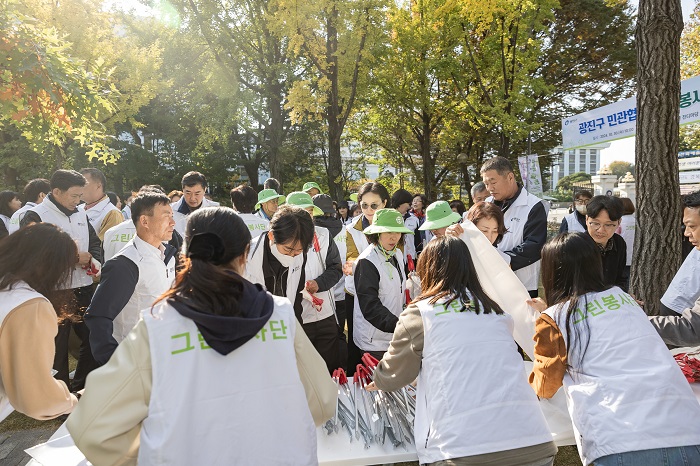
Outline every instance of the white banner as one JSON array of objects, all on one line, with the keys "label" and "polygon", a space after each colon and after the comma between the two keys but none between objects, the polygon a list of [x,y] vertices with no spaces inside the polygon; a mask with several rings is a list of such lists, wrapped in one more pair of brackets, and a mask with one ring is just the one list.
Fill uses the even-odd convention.
[{"label": "white banner", "polygon": [[693,158],[689,158],[679,159],[679,170],[682,171],[691,170],[695,170],[700,169],[700,157],[695,157]]},{"label": "white banner", "polygon": [[[567,118],[562,119],[562,128],[563,150],[598,144],[624,138],[635,136],[637,112],[636,96],[621,101]],[[700,121],[700,75],[681,82],[680,113],[680,124],[684,125]]]},{"label": "white banner", "polygon": [[680,180],[680,184],[687,184],[700,183],[700,170],[696,171],[688,171],[680,172],[679,175]]},{"label": "white banner", "polygon": [[542,197],[543,193],[542,179],[538,159],[538,155],[534,154],[531,155],[518,157],[518,162],[523,184],[528,192],[534,194],[539,197]]}]

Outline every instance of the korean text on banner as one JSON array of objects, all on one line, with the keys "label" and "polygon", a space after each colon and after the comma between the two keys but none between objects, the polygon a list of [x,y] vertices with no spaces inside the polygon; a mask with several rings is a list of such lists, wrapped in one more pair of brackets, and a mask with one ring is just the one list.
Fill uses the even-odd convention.
[{"label": "korean text on banner", "polygon": [[539,163],[537,154],[533,154],[531,155],[518,157],[518,162],[522,180],[525,187],[528,192],[540,197],[543,195],[543,187]]},{"label": "korean text on banner", "polygon": [[[629,137],[636,136],[636,96],[621,101],[567,118],[562,119],[562,128],[563,150],[587,146]],[[684,125],[700,121],[700,75],[681,82],[680,111],[680,124]]]}]

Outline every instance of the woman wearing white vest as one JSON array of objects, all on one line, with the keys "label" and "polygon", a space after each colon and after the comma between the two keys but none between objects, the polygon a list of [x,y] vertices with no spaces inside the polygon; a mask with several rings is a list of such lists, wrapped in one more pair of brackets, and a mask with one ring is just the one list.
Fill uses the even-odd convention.
[{"label": "woman wearing white vest", "polygon": [[353,372],[356,365],[360,362],[361,354],[354,341],[354,314],[355,288],[354,276],[355,264],[361,253],[370,246],[363,230],[371,225],[375,212],[386,207],[390,199],[389,192],[381,183],[369,182],[361,186],[355,200],[361,211],[360,215],[352,218],[351,223],[347,226],[346,245],[346,261],[343,267],[343,271],[345,275],[345,284],[346,296],[345,303],[348,314],[347,324],[348,336],[348,360],[349,372]]},{"label": "woman wearing white vest", "polygon": [[321,359],[296,321],[292,307],[287,299],[277,298],[243,278],[250,238],[247,226],[229,207],[199,209],[188,217],[185,244],[186,261],[173,288],[152,308],[144,310],[141,320],[105,366],[92,373],[79,408],[68,419],[67,426],[77,446],[93,464],[134,463],[137,457],[140,464],[227,464],[293,464],[306,465],[317,464],[315,424],[320,424],[334,415],[336,389]]},{"label": "woman wearing white vest", "polygon": [[360,254],[355,266],[354,278],[356,294],[353,313],[354,325],[353,338],[356,346],[363,352],[367,352],[380,359],[389,346],[398,318],[402,311],[405,300],[406,279],[402,251],[397,247],[403,234],[412,232],[404,226],[402,215],[396,209],[380,209],[374,213],[372,224],[363,231],[371,245]]},{"label": "woman wearing white vest", "polygon": [[71,412],[77,403],[77,396],[72,394],[64,382],[53,378],[51,372],[55,351],[54,339],[58,331],[57,313],[63,318],[71,295],[70,291],[58,291],[57,288],[69,279],[77,254],[76,245],[69,235],[50,224],[36,224],[22,229],[0,242],[0,347],[0,422],[14,409],[38,420],[51,419]]},{"label": "woman wearing white vest", "polygon": [[670,466],[700,464],[700,407],[689,385],[672,356],[634,299],[618,287],[605,287],[603,280],[600,254],[594,243],[582,233],[568,233],[556,237],[542,249],[542,280],[547,303],[540,299],[528,301],[533,307],[543,312],[537,322],[535,340],[535,361],[530,381],[538,396],[549,398],[563,385],[580,455],[584,465],[593,464],[597,466],[620,465]]},{"label": "woman wearing white vest", "polygon": [[0,239],[6,236],[10,233],[9,228],[11,219],[15,212],[21,208],[21,202],[18,196],[18,194],[12,191],[2,191],[0,194]]},{"label": "woman wearing white vest", "polygon": [[[305,332],[316,349],[325,361],[330,372],[341,366],[338,323],[333,292],[335,286],[342,277],[342,264],[337,246],[328,229],[315,224],[313,241],[307,252],[307,258],[304,268],[304,289],[308,293],[307,297],[301,300],[303,311],[301,315],[301,321]],[[299,207],[307,211],[312,218],[323,215],[323,211],[315,205],[309,194],[305,192],[292,192],[287,197],[287,205]],[[320,298],[324,302],[314,304],[309,298]]]},{"label": "woman wearing white vest", "polygon": [[26,212],[42,202],[51,190],[49,180],[43,179],[33,179],[27,183],[23,191],[23,197],[26,203],[12,215],[8,228],[9,233],[11,234],[17,231],[20,227],[20,223]]},{"label": "woman wearing white vest", "polygon": [[482,289],[467,245],[457,237],[442,237],[429,242],[417,262],[424,292],[400,315],[390,347],[374,373],[374,387],[388,391],[397,390],[418,378],[416,412],[414,428],[415,443],[421,464],[494,465],[551,465],[557,450],[536,397],[528,385],[513,336],[514,321]]}]

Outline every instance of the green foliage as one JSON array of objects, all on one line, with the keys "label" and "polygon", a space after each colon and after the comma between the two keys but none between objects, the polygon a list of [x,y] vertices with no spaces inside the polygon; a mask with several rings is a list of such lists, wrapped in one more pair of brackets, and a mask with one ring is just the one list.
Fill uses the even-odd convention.
[{"label": "green foliage", "polygon": [[634,164],[628,162],[620,161],[612,161],[608,166],[611,172],[619,179],[620,177],[625,176],[628,171],[633,175],[635,174],[635,168]]},{"label": "green foliage", "polygon": [[0,124],[11,124],[17,127],[37,151],[46,150],[50,145],[61,146],[74,140],[88,148],[89,157],[105,161],[113,161],[117,154],[106,145],[107,135],[100,119],[109,116],[114,110],[113,98],[119,93],[111,81],[112,70],[101,58],[88,63],[76,58],[72,53],[69,43],[63,40],[56,29],[45,26],[35,19],[20,12],[19,4],[13,0],[5,0],[0,13]]},{"label": "green foliage", "polygon": [[591,181],[591,175],[587,173],[583,172],[578,172],[561,178],[557,184],[557,190],[561,192],[564,191],[572,191],[574,183],[587,183]]}]

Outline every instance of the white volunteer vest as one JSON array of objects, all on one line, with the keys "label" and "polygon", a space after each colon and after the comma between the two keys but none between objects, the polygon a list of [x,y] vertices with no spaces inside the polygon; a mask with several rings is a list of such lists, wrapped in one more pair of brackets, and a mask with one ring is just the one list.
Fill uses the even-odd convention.
[{"label": "white volunteer vest", "polygon": [[103,244],[104,258],[105,262],[113,257],[129,243],[136,234],[136,228],[132,220],[133,219],[128,219],[111,228],[106,231],[103,240]]},{"label": "white volunteer vest", "polygon": [[[173,209],[173,216],[175,223],[175,229],[184,239],[185,233],[188,215],[182,213],[178,211],[178,210],[185,201],[184,195],[181,199],[176,202],[171,204],[171,208]],[[218,202],[213,201],[203,198],[201,206],[198,208],[216,207],[220,205]]]},{"label": "white volunteer vest", "polygon": [[102,223],[107,214],[112,211],[119,211],[116,206],[112,204],[108,196],[106,196],[95,205],[89,209],[85,209],[84,205],[78,207],[86,213],[89,220],[95,231],[99,233],[101,229]]},{"label": "white volunteer vest", "polygon": [[[313,243],[307,252],[307,261],[305,267],[305,280],[313,280],[325,272],[325,263],[329,245],[331,240],[329,230],[323,227],[315,226],[315,234],[319,242],[320,252],[316,253]],[[322,309],[318,312],[308,300],[302,298],[302,324],[310,323],[319,321],[325,319],[334,315],[334,298],[332,290],[322,292],[318,292],[314,295],[323,300]]]},{"label": "white volunteer vest", "polygon": [[[80,209],[69,217],[59,210],[53,202],[47,197],[44,202],[30,209],[32,211],[37,213],[43,222],[53,224],[69,234],[76,244],[79,252],[87,252],[89,248],[89,231],[88,227],[89,223],[86,213]],[[61,285],[61,289],[73,289],[90,285],[94,282],[92,279],[80,265],[76,265],[73,270],[69,282]]]},{"label": "white volunteer vest", "polygon": [[661,302],[668,308],[680,313],[687,308],[692,308],[695,302],[700,296],[700,250],[694,248],[686,258],[661,299]]},{"label": "white volunteer vest", "polygon": [[[343,225],[340,231],[333,239],[338,249],[341,260],[341,267],[347,261],[347,231],[345,225]],[[343,275],[334,289],[334,297],[335,301],[345,301],[345,285],[346,277]]]},{"label": "white volunteer vest", "polygon": [[[365,217],[362,215],[353,218],[351,223],[347,226],[347,232],[353,240],[357,250],[360,254],[369,247],[369,243],[364,233],[360,230],[355,229],[357,222],[361,222],[361,219]],[[353,275],[345,276],[345,288],[347,292],[353,295],[355,294],[354,278]],[[355,267],[353,263],[353,272]],[[346,246],[346,252],[347,250],[347,244]]]},{"label": "white volunteer vest", "polygon": [[620,235],[625,241],[627,247],[627,251],[626,266],[631,266],[633,255],[634,245],[634,241],[636,230],[636,219],[633,213],[630,215],[624,215],[621,217],[620,230]]},{"label": "white volunteer vest", "polygon": [[513,318],[507,314],[460,312],[461,302],[454,301],[445,307],[445,298],[433,305],[427,299],[417,303],[424,326],[424,343],[421,368],[418,379],[414,431],[416,447],[421,464],[461,457],[490,453],[536,445],[552,441],[552,436],[535,394],[528,383],[522,360],[512,335],[514,325]]},{"label": "white volunteer vest", "polygon": [[[578,446],[582,461],[586,465],[603,456],[625,452],[700,444],[700,406],[677,364],[643,311],[630,296],[616,286],[606,291],[588,294],[581,298],[572,325],[579,333],[572,333],[572,341],[567,349],[569,369],[564,378],[564,388]],[[566,343],[566,315],[567,304],[554,306],[545,311],[557,324]],[[585,342],[587,337],[588,343],[583,361],[579,361],[577,341]]]},{"label": "white volunteer vest", "polygon": [[[245,279],[253,283],[257,283],[265,287],[265,283],[263,271],[264,239],[267,235],[267,231],[252,240],[250,246],[250,250],[246,267]],[[296,298],[297,291],[302,272],[303,259],[303,255],[300,254],[295,257],[287,275],[287,297],[293,305]]]},{"label": "white volunteer vest", "polygon": [[8,226],[8,232],[11,234],[17,231],[20,227],[20,223],[26,212],[38,204],[31,202],[27,202],[26,204],[14,213],[10,219]]},{"label": "white volunteer vest", "polygon": [[256,336],[239,348],[224,356],[209,347],[192,321],[184,317],[164,302],[142,313],[148,332],[152,366],[153,383],[147,417],[142,424],[138,462],[144,465],[230,465],[317,465],[316,431],[298,371],[294,346],[295,318],[293,308],[286,299],[275,297],[275,308],[270,319]]},{"label": "white volunteer vest", "polygon": [[[32,299],[39,298],[47,299],[42,295],[34,290],[27,283],[21,282],[16,284],[10,289],[0,290],[0,329],[4,320],[10,312],[22,304]],[[0,422],[3,420],[14,410],[10,404],[6,394],[2,379],[0,377]]]},{"label": "white volunteer vest", "polygon": [[406,260],[409,255],[413,258],[414,262],[418,259],[417,258],[415,243],[415,239],[414,235],[421,232],[418,230],[419,224],[418,219],[413,215],[409,215],[409,217],[404,220],[404,226],[414,232],[413,235],[409,234],[403,234],[404,244],[404,253]]},{"label": "white volunteer vest", "polygon": [[257,215],[253,214],[237,213],[238,216],[244,221],[248,228],[250,232],[252,238],[256,238],[264,232],[268,230],[269,221]]},{"label": "white volunteer vest", "polygon": [[[380,254],[374,245],[364,250],[357,260],[368,260],[375,266],[379,273],[380,278],[379,285],[379,298],[383,305],[391,312],[398,317],[403,310],[403,305],[405,301],[405,296],[404,292],[406,283],[403,271],[399,271],[392,263],[386,261]],[[394,333],[383,332],[365,320],[360,308],[359,299],[355,298],[354,303],[353,316],[354,320],[353,339],[358,348],[364,351],[387,351]],[[404,262],[402,253],[397,247],[395,256],[401,269]]]},{"label": "white volunteer vest", "polygon": [[580,232],[585,233],[586,229],[581,225],[576,216],[576,211],[566,215],[564,218],[567,222],[567,231],[570,233],[576,232]]},{"label": "white volunteer vest", "polygon": [[119,344],[123,341],[139,320],[141,311],[151,307],[156,300],[160,296],[172,286],[175,276],[175,257],[171,257],[167,265],[161,257],[160,250],[145,242],[137,236],[132,239],[116,256],[123,256],[129,259],[138,267],[139,277],[134,292],[125,306],[113,321],[113,336]]},{"label": "white volunteer vest", "polygon": [[[523,242],[523,234],[525,223],[527,222],[528,216],[533,207],[540,203],[544,206],[546,215],[549,210],[549,204],[544,202],[536,196],[529,193],[523,188],[519,196],[509,207],[504,214],[504,223],[507,231],[503,236],[502,241],[497,245],[498,249],[504,252],[511,250]],[[530,265],[515,271],[514,272],[529,292],[538,289],[540,262],[539,260]],[[493,197],[489,197],[486,202],[493,202]]]}]

